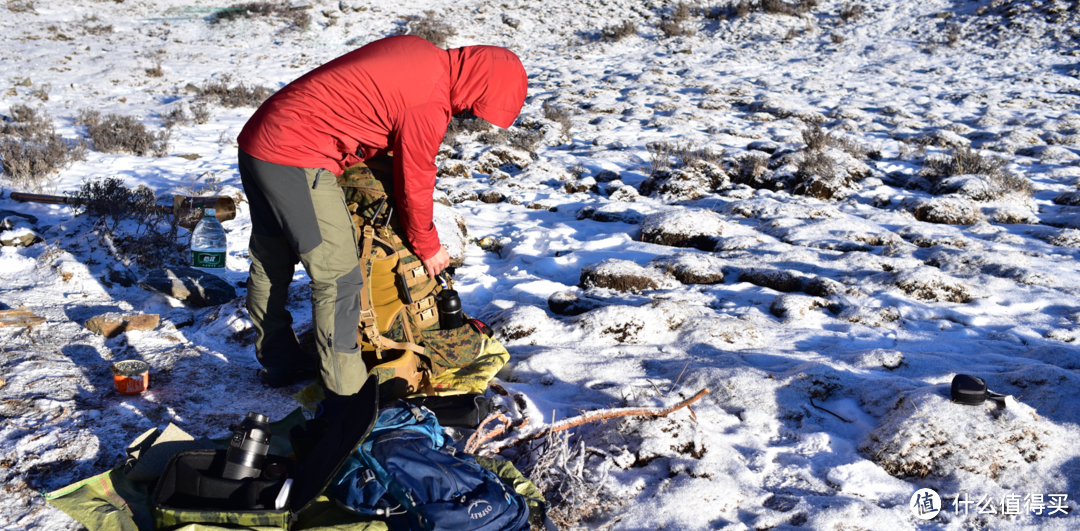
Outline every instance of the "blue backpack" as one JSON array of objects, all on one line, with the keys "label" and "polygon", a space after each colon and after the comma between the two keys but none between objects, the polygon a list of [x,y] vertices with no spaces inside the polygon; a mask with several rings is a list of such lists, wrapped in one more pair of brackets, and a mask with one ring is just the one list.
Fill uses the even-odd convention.
[{"label": "blue backpack", "polygon": [[356,451],[350,456],[329,486],[328,491],[344,509],[358,514],[387,518],[396,529],[432,531],[519,531],[529,529],[529,507],[524,497],[506,486],[497,475],[481,466],[469,454],[456,454],[435,416],[428,410],[398,400],[394,405],[380,410],[375,427]]}]

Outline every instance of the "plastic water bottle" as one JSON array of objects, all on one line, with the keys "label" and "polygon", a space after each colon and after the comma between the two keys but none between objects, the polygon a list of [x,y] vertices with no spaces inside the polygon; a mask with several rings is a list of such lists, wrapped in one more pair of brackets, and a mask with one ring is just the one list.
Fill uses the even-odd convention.
[{"label": "plastic water bottle", "polygon": [[216,274],[224,273],[227,247],[226,235],[221,223],[217,220],[214,208],[205,208],[203,217],[196,226],[191,238],[191,263],[192,267]]}]

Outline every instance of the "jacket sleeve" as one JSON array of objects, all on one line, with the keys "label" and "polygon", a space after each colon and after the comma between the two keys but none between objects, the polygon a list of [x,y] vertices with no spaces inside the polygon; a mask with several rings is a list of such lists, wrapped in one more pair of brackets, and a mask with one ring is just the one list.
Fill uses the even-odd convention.
[{"label": "jacket sleeve", "polygon": [[438,105],[430,103],[405,110],[395,132],[392,146],[393,154],[393,175],[396,205],[408,241],[414,253],[424,260],[434,257],[441,248],[439,237],[433,222],[433,195],[436,179],[435,158],[449,118]]}]

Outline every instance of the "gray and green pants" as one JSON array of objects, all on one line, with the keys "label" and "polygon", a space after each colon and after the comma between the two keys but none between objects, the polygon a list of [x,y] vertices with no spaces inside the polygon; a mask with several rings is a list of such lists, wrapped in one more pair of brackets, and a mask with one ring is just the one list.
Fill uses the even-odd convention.
[{"label": "gray and green pants", "polygon": [[303,354],[292,328],[292,316],[286,308],[289,288],[297,262],[302,263],[310,279],[314,326],[320,376],[327,389],[339,395],[353,395],[367,379],[367,370],[361,358],[357,337],[360,309],[359,295],[364,283],[358,260],[357,233],[336,178],[329,170],[285,166],[258,160],[239,149],[239,168],[244,189],[250,206],[252,230],[249,246],[251,262],[247,292],[247,309],[256,331],[256,355],[261,364],[269,370],[286,371],[306,369],[315,362]]}]

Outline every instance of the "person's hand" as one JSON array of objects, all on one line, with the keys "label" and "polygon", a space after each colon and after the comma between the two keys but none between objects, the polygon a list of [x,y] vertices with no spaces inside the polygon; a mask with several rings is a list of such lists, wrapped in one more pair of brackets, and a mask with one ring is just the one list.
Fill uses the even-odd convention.
[{"label": "person's hand", "polygon": [[437,275],[450,265],[450,258],[445,248],[440,247],[438,253],[429,259],[423,259],[421,260],[430,278],[435,279]]}]

